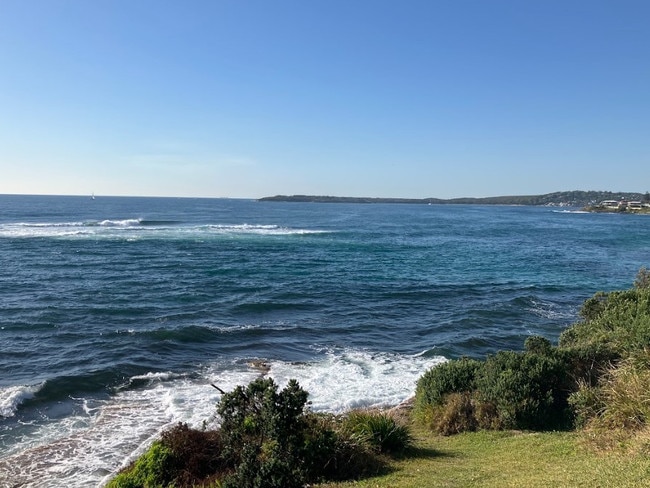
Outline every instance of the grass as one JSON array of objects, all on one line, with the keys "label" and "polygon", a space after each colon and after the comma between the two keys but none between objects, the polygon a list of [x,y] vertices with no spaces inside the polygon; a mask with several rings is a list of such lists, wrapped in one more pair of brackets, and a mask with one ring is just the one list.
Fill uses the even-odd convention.
[{"label": "grass", "polygon": [[565,488],[580,487],[590,488],[601,487],[650,487],[650,458],[646,456],[613,453],[599,454],[581,447],[580,434],[568,432],[541,433],[481,431],[446,437],[437,437],[425,432],[415,433],[415,454],[393,462],[390,471],[385,475],[356,482],[320,485],[320,488],[439,487],[443,488],[476,487],[561,487]]}]

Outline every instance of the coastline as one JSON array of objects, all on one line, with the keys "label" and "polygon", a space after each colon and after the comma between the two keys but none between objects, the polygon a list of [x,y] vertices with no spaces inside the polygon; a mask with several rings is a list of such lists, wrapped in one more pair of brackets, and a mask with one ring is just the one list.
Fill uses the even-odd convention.
[{"label": "coastline", "polygon": [[484,197],[463,197],[446,199],[438,198],[393,198],[371,197],[357,197],[314,195],[279,195],[263,197],[256,201],[261,202],[288,202],[311,203],[349,203],[372,204],[405,204],[448,205],[499,205],[565,207],[583,207],[594,206],[596,202],[609,201],[640,201],[648,198],[647,194],[631,192],[592,191],[574,190],[572,191],[562,191],[537,195],[519,195]]}]

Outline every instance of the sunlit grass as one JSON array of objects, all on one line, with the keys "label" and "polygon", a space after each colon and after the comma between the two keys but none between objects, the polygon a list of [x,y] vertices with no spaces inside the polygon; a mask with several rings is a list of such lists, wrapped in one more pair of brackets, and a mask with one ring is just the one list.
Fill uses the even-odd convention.
[{"label": "sunlit grass", "polygon": [[424,432],[416,435],[414,456],[410,456],[392,463],[392,470],[386,475],[357,482],[322,485],[322,487],[487,487],[619,487],[623,488],[650,486],[650,460],[648,456],[610,453],[605,455],[583,448],[578,434],[564,432],[536,433],[482,431],[446,437],[436,437]]}]

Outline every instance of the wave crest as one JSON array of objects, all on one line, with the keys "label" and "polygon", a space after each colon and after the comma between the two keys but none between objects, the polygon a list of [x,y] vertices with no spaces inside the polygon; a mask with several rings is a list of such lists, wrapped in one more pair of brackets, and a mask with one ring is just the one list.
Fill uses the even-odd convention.
[{"label": "wave crest", "polygon": [[1,389],[0,390],[0,417],[13,417],[22,403],[33,398],[38,391],[42,388],[43,384],[37,385],[25,385],[13,386]]},{"label": "wave crest", "polygon": [[211,236],[282,236],[320,234],[328,231],[321,230],[293,228],[270,224],[205,224],[181,225],[178,221],[160,220],[145,220],[141,218],[130,218],[128,219],[107,219],[95,221],[48,223],[32,223],[24,222],[0,224],[0,237],[19,238],[46,238],[50,237],[59,238],[144,238],[203,238]]}]

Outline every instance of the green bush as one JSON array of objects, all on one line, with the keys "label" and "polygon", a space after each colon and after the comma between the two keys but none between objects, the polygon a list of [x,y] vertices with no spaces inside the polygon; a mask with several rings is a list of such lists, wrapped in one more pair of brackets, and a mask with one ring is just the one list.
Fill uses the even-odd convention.
[{"label": "green bush", "polygon": [[534,354],[547,355],[553,354],[553,348],[551,342],[547,339],[543,337],[539,336],[530,336],[525,340],[524,344],[524,348],[526,352]]},{"label": "green bush", "polygon": [[519,353],[511,351],[501,351],[487,358],[482,367],[477,373],[476,382],[476,390],[479,401],[493,406],[500,425],[506,428],[529,429],[554,429],[567,426],[568,421],[567,400],[568,394],[566,390],[567,380],[565,363],[551,355],[547,356],[529,353]]},{"label": "green bush", "polygon": [[163,445],[160,441],[155,441],[152,446],[129,467],[115,477],[107,486],[107,488],[133,488],[166,487],[172,483],[174,475],[173,464],[174,466],[173,454],[170,448]]},{"label": "green bush", "polygon": [[606,431],[616,431],[618,436],[624,436],[624,431],[630,431],[646,425],[648,419],[650,399],[644,395],[645,388],[649,388],[650,357],[646,351],[650,344],[650,273],[644,268],[640,269],[632,289],[605,293],[599,292],[585,302],[581,311],[582,321],[571,326],[560,335],[559,352],[565,359],[572,373],[578,380],[570,398],[570,404],[575,412],[577,426],[587,426],[593,439],[611,437]]},{"label": "green bush", "polygon": [[581,428],[585,427],[592,418],[596,417],[601,412],[605,405],[599,388],[585,383],[579,386],[578,390],[572,393],[569,397],[568,401],[575,414],[575,423],[576,427]]},{"label": "green bush", "polygon": [[545,338],[530,338],[526,343],[527,352],[501,351],[483,361],[464,359],[449,362],[430,369],[418,382],[416,393],[416,417],[437,431],[444,434],[485,428],[553,429],[567,426],[570,421],[568,402],[570,378],[567,371],[567,364]]},{"label": "green bush", "polygon": [[304,416],[308,394],[292,379],[285,389],[279,392],[277,386],[271,378],[259,378],[245,387],[239,386],[232,392],[223,395],[217,411],[222,419],[223,454],[228,464],[235,467],[234,472],[224,480],[224,485],[242,488],[275,487],[301,487],[307,482],[307,474],[302,467],[302,458],[304,453],[306,424]]},{"label": "green bush", "polygon": [[559,344],[561,348],[576,347],[583,347],[589,345],[596,345],[605,346],[623,356],[627,355],[650,344],[650,288],[638,288],[629,290],[611,292],[607,294],[597,294],[585,302],[582,314],[585,320],[577,323],[565,330],[560,336]]},{"label": "green bush", "polygon": [[650,288],[650,271],[645,267],[641,267],[636,276],[634,283],[634,287],[637,289],[646,289]]},{"label": "green bush", "polygon": [[[335,417],[312,414],[306,411],[307,394],[294,379],[290,381],[285,389],[279,392],[273,380],[260,378],[245,387],[239,387],[222,397],[218,410],[222,418],[221,436],[223,443],[223,454],[229,465],[234,467],[233,472],[224,479],[224,487],[252,488],[301,487],[308,483],[332,479],[340,480],[354,478],[380,470],[383,466],[381,460],[375,458],[367,445],[350,435]],[[384,442],[389,446],[390,439]]]},{"label": "green bush", "polygon": [[416,410],[425,408],[432,405],[442,405],[447,394],[474,390],[476,374],[483,364],[479,361],[463,357],[456,360],[451,360],[435,366],[430,369],[418,380],[416,389],[415,406]]},{"label": "green bush", "polygon": [[611,367],[602,378],[597,387],[582,387],[572,398],[572,402],[580,409],[586,424],[592,423],[592,427],[599,426],[604,429],[618,429],[630,431],[636,431],[650,425],[650,351],[639,351],[616,364]]},{"label": "green bush", "polygon": [[585,300],[579,311],[579,315],[586,321],[594,320],[605,310],[607,303],[607,299],[608,295],[604,292],[597,292],[591,297]]}]

